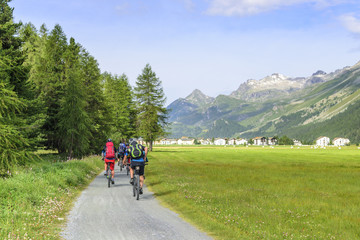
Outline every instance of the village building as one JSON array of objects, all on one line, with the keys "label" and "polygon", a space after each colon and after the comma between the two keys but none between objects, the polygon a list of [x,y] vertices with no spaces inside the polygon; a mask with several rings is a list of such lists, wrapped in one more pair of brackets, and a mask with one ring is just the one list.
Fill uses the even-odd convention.
[{"label": "village building", "polygon": [[177,144],[177,139],[170,139],[164,138],[160,140],[160,144],[163,145],[172,145]]},{"label": "village building", "polygon": [[268,145],[276,145],[277,143],[277,139],[272,137],[269,137],[268,140]]},{"label": "village building", "polygon": [[225,145],[226,144],[226,140],[222,138],[218,138],[214,140],[214,145]]},{"label": "village building", "polygon": [[137,142],[138,143],[145,146],[146,144],[145,140],[141,137],[136,140]]},{"label": "village building", "polygon": [[350,140],[346,138],[342,138],[338,137],[340,138],[334,138],[332,142],[334,146],[344,146],[348,144],[350,144]]},{"label": "village building", "polygon": [[201,145],[211,145],[212,143],[210,139],[200,139],[199,141]]},{"label": "village building", "polygon": [[319,146],[328,146],[330,143],[330,138],[328,137],[323,136],[316,139],[316,145]]},{"label": "village building", "polygon": [[297,146],[302,146],[302,145],[301,141],[294,139],[293,138],[294,145]]},{"label": "village building", "polygon": [[254,138],[253,139],[253,143],[254,141],[253,145],[260,145],[258,146],[264,145],[262,146],[267,145],[266,137],[256,137]]},{"label": "village building", "polygon": [[235,142],[236,145],[242,145],[246,144],[247,146],[248,142],[246,139],[238,138],[240,139],[236,139]]},{"label": "village building", "polygon": [[230,145],[236,145],[236,139],[232,138],[230,139],[228,139],[227,144]]},{"label": "village building", "polygon": [[195,139],[186,138],[182,137],[182,138],[177,140],[177,144],[180,145],[193,145],[194,143],[194,141]]}]

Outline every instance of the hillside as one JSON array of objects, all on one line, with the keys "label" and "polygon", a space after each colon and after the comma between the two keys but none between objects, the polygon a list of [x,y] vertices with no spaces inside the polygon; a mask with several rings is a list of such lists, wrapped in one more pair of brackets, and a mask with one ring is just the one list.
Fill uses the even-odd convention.
[{"label": "hillside", "polygon": [[[190,136],[195,137],[244,137],[249,138],[262,135],[266,136],[283,135],[308,141],[313,141],[320,135],[327,135],[331,137],[348,137],[353,142],[360,142],[359,133],[354,133],[353,129],[359,129],[360,121],[352,115],[358,110],[360,98],[360,62],[355,65],[338,70],[331,73],[326,73],[320,70],[309,77],[292,78],[276,73],[259,80],[249,80],[244,83],[240,84],[239,88],[229,95],[220,95],[215,98],[208,97],[199,90],[196,90],[187,97],[179,99],[169,105],[167,109],[172,109],[170,116],[172,137]],[[341,122],[347,123],[345,128]]]}]

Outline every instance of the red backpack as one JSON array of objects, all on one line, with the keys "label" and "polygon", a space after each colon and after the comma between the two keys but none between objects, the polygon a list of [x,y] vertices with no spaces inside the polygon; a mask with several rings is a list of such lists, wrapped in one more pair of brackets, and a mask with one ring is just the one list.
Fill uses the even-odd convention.
[{"label": "red backpack", "polygon": [[108,159],[115,158],[114,145],[112,142],[107,142],[106,145],[106,158]]}]

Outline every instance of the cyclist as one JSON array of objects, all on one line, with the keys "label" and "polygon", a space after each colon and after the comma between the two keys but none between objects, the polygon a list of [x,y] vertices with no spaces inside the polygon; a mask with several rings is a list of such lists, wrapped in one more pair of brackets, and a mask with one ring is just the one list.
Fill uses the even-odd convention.
[{"label": "cyclist", "polygon": [[112,174],[111,179],[112,184],[114,184],[114,164],[117,157],[117,150],[113,143],[111,139],[108,139],[106,144],[104,148],[103,149],[103,153],[106,153],[103,155],[105,158],[105,174],[106,176],[107,166],[108,161],[110,164],[111,176]]},{"label": "cyclist", "polygon": [[143,146],[144,145],[138,144],[132,137],[129,141],[129,145],[128,156],[125,156],[124,161],[125,162],[129,156],[131,160],[130,176],[131,178],[130,183],[133,184],[134,170],[136,166],[140,166],[140,172],[139,170],[140,180],[140,191],[139,189],[140,194],[143,194],[143,188],[142,190],[144,180],[144,176],[145,160],[147,158],[148,148]]},{"label": "cyclist", "polygon": [[118,160],[119,158],[118,162],[121,160],[123,163],[123,157],[124,159],[126,148],[126,144],[122,142],[119,144],[118,153]]},{"label": "cyclist", "polygon": [[[124,154],[124,158],[122,159],[123,163],[124,166],[128,165],[129,167],[131,163],[131,158],[129,154],[130,154],[129,148],[129,144],[126,143],[125,146],[126,144],[126,148]],[[131,167],[129,171],[131,172]]]}]

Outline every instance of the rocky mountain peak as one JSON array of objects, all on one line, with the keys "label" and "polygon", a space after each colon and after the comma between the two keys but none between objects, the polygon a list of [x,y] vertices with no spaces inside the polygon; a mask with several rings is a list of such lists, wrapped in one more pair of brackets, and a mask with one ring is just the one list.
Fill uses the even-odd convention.
[{"label": "rocky mountain peak", "polygon": [[187,99],[198,98],[198,97],[202,98],[207,96],[198,89],[194,89],[196,90],[192,90],[194,91],[185,98]]},{"label": "rocky mountain peak", "polygon": [[280,94],[284,94],[286,95],[295,90],[300,89],[304,86],[305,82],[305,78],[291,78],[279,73],[274,73],[259,80],[249,79],[246,83],[242,83],[239,88],[235,91],[231,93],[231,96],[245,100],[246,100],[265,99],[277,97]]},{"label": "rocky mountain peak", "polygon": [[277,73],[273,73],[270,77],[270,78],[275,79],[286,79],[289,78],[283,75],[284,74]]},{"label": "rocky mountain peak", "polygon": [[326,75],[326,72],[322,71],[323,70],[319,70],[313,74],[311,75],[313,76],[322,75]]},{"label": "rocky mountain peak", "polygon": [[213,98],[208,96],[203,93],[198,89],[195,89],[192,93],[185,98],[188,102],[198,105],[203,105],[212,102],[214,100]]}]

